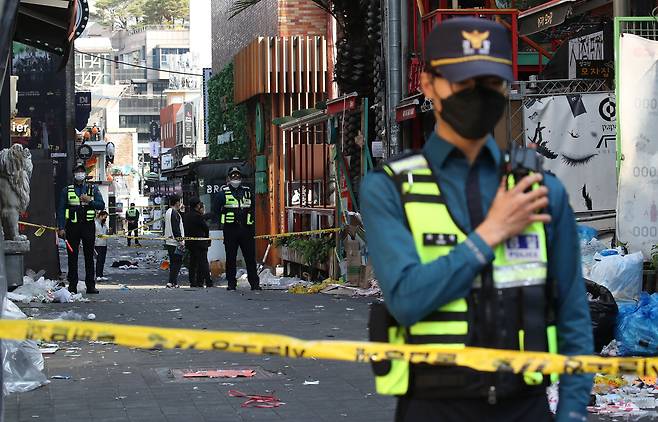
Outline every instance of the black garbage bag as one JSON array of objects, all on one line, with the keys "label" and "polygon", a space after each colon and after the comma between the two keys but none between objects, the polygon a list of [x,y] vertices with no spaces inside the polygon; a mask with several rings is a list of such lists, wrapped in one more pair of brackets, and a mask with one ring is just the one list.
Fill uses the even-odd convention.
[{"label": "black garbage bag", "polygon": [[596,353],[600,353],[602,349],[614,339],[616,320],[618,313],[618,306],[611,292],[605,287],[590,280],[585,279],[589,308],[591,316],[595,350]]}]

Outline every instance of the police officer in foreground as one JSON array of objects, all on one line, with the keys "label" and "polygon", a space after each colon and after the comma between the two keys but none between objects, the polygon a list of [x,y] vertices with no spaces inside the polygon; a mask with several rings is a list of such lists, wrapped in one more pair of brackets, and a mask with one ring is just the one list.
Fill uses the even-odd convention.
[{"label": "police officer in foreground", "polygon": [[[434,344],[457,350],[465,346],[532,351],[547,351],[570,355],[585,355],[593,353],[590,319],[581,271],[578,236],[574,217],[564,186],[552,175],[542,173],[538,166],[525,172],[501,170],[506,159],[491,135],[506,106],[507,83],[513,79],[510,33],[496,22],[475,18],[454,18],[437,25],[425,44],[425,68],[420,81],[424,95],[433,101],[437,126],[421,151],[402,155],[387,162],[380,171],[368,174],[361,187],[361,204],[369,251],[387,305],[371,308],[370,331],[371,340],[418,344]],[[551,421],[545,387],[557,377],[531,372],[522,374],[478,372],[468,368],[383,361],[373,365],[378,393],[399,396],[395,421],[415,422],[434,421]],[[589,375],[560,376],[560,396],[557,421],[585,421],[592,380]],[[529,163],[537,156],[531,151]]]},{"label": "police officer in foreground", "polygon": [[[136,238],[139,234],[138,226],[139,224],[139,212],[136,207],[134,203],[130,203],[129,207],[126,213],[127,229],[127,236],[128,234],[127,244],[130,248],[131,244],[131,236]],[[139,239],[135,239],[135,246],[141,246]]]},{"label": "police officer in foreground", "polygon": [[68,290],[72,293],[77,293],[78,275],[78,259],[80,244],[82,242],[85,264],[85,281],[87,294],[95,294],[99,293],[95,286],[94,257],[95,235],[95,223],[96,211],[105,209],[105,203],[97,187],[86,183],[87,174],[84,165],[78,164],[73,168],[74,183],[65,187],[62,191],[59,204],[58,217],[59,237],[67,241],[68,265],[68,272],[67,277],[69,284]]},{"label": "police officer in foreground", "polygon": [[242,184],[242,174],[238,166],[229,168],[227,179],[227,184],[222,186],[218,195],[218,206],[220,223],[223,227],[223,233],[226,256],[226,276],[228,284],[227,290],[236,290],[237,286],[236,273],[236,263],[238,247],[241,249],[247,266],[248,280],[252,290],[261,290],[255,257],[255,233],[254,204],[250,188]]}]

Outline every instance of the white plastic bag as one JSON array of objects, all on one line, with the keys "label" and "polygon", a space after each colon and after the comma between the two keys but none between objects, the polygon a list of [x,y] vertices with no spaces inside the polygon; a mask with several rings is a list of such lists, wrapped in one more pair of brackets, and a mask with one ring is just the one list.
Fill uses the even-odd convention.
[{"label": "white plastic bag", "polygon": [[[5,395],[16,392],[27,392],[49,383],[49,381],[43,373],[44,365],[44,360],[36,341],[2,341],[3,393]],[[6,298],[3,304],[2,317],[6,319],[25,319],[26,315],[12,302]]]},{"label": "white plastic bag", "polygon": [[596,262],[592,268],[590,276],[591,280],[608,288],[617,301],[635,301],[639,299],[640,293],[642,288],[643,256],[641,252],[638,252],[624,256],[620,255],[602,256],[600,261]]}]

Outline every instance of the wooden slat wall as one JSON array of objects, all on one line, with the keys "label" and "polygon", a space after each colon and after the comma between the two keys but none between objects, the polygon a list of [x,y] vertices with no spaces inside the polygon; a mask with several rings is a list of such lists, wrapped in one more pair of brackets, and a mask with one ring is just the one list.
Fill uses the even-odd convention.
[{"label": "wooden slat wall", "polygon": [[235,103],[241,103],[256,95],[263,94],[299,94],[322,93],[326,91],[327,65],[327,49],[325,37],[317,36],[292,36],[290,37],[259,37],[238,53],[234,60],[235,65],[234,80],[235,85],[234,96]]}]

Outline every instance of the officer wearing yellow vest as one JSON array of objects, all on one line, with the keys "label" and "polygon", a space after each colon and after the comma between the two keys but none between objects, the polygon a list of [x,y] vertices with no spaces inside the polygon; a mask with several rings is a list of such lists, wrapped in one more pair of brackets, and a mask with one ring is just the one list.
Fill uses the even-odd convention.
[{"label": "officer wearing yellow vest", "polygon": [[228,286],[228,290],[236,290],[237,286],[236,273],[236,263],[238,246],[241,250],[247,267],[248,279],[252,290],[261,290],[256,266],[255,253],[255,233],[254,202],[250,188],[242,184],[242,174],[238,166],[230,167],[227,177],[227,184],[222,186],[218,195],[218,206],[220,223],[223,227],[223,233],[226,256],[226,274]]},{"label": "officer wearing yellow vest", "polygon": [[95,294],[99,293],[95,286],[94,257],[95,233],[95,221],[96,211],[105,209],[105,203],[97,187],[86,183],[86,170],[83,164],[78,164],[73,168],[74,183],[66,187],[62,191],[59,204],[58,217],[59,237],[67,241],[68,263],[68,272],[67,277],[69,284],[68,290],[73,293],[77,293],[78,275],[78,259],[80,243],[82,243],[85,262],[85,281],[87,294]]},{"label": "officer wearing yellow vest", "polygon": [[[138,226],[139,224],[139,212],[136,207],[134,203],[130,203],[129,207],[126,213],[127,229],[128,236],[127,242],[128,246],[131,246],[131,236],[136,238],[139,234]],[[135,246],[141,246],[139,239],[135,239]]]},{"label": "officer wearing yellow vest", "polygon": [[[576,224],[564,187],[554,176],[540,172],[540,166],[528,166],[523,174],[502,169],[507,162],[491,135],[506,106],[507,82],[512,80],[512,55],[509,32],[497,22],[475,18],[452,18],[438,25],[430,34],[425,46],[425,69],[421,77],[421,90],[433,103],[437,126],[421,151],[405,154],[391,160],[365,178],[361,188],[361,204],[370,256],[387,305],[372,308],[369,326],[371,340],[398,343],[435,344],[458,351],[467,346],[501,349],[557,352],[568,355],[591,354],[593,347],[590,319],[581,272]],[[545,388],[554,377],[537,374],[485,373],[461,367],[410,364],[400,361],[384,361],[373,365],[378,393],[398,396],[396,422],[455,421],[551,421]],[[560,376],[560,396],[557,421],[586,421],[592,377],[585,375]],[[534,151],[522,150],[529,162],[539,162]]]}]

